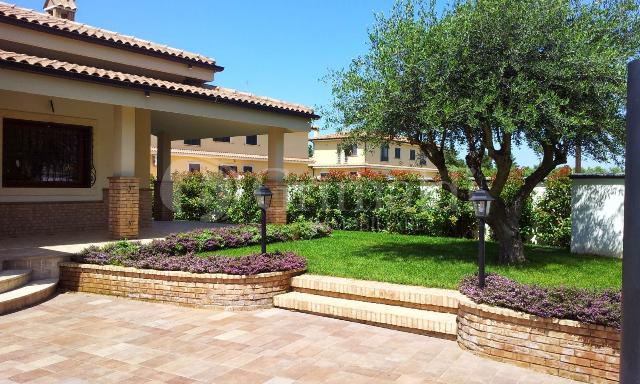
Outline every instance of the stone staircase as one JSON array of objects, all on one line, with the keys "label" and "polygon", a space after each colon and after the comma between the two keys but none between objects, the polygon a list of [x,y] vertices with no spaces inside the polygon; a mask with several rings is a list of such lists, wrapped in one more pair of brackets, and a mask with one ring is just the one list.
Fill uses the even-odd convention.
[{"label": "stone staircase", "polygon": [[274,297],[274,305],[277,307],[374,325],[449,339],[456,339],[457,329],[456,320],[459,302],[464,297],[456,291],[385,283],[314,275],[302,275],[292,278],[292,292]]},{"label": "stone staircase", "polygon": [[16,311],[42,302],[54,295],[57,286],[59,271],[57,265],[61,260],[60,257],[23,258],[14,260],[0,260],[0,315]]}]

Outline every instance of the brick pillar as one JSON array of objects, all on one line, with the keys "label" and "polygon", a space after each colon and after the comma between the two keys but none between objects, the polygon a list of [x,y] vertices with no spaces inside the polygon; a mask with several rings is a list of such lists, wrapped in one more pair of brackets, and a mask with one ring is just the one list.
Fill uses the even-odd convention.
[{"label": "brick pillar", "polygon": [[139,234],[139,217],[140,213],[139,208],[139,179],[134,177],[123,177],[109,177],[109,189],[108,193],[109,207],[108,218],[110,236],[115,239],[128,239],[137,238]]},{"label": "brick pillar", "polygon": [[140,214],[139,221],[140,228],[147,228],[151,227],[152,223],[152,203],[153,205],[152,196],[152,190],[149,188],[140,188],[139,193],[139,210]]},{"label": "brick pillar", "polygon": [[154,219],[160,221],[172,221],[174,217],[173,204],[173,181],[161,181],[163,182],[156,181],[154,185],[155,186],[154,197]]},{"label": "brick pillar", "polygon": [[275,224],[287,224],[287,218],[286,210],[287,204],[287,185],[283,182],[278,182],[268,181],[264,184],[271,190],[273,194],[270,207],[267,211],[267,222]]}]

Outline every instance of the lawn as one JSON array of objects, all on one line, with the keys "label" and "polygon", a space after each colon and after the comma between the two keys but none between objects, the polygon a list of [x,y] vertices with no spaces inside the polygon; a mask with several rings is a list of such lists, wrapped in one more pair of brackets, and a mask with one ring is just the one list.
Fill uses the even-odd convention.
[{"label": "lawn", "polygon": [[[456,289],[463,276],[477,271],[477,241],[462,239],[429,237],[369,232],[336,231],[328,238],[272,244],[268,246],[268,251],[294,251],[308,260],[308,272],[312,274],[328,275],[415,285]],[[495,272],[523,283],[533,283],[545,286],[568,286],[592,288],[621,288],[622,260],[572,254],[566,250],[549,247],[526,246],[527,263],[519,266],[504,266],[497,263],[497,244],[487,243],[487,272]],[[259,251],[259,245],[213,252],[207,254],[242,255]]]}]

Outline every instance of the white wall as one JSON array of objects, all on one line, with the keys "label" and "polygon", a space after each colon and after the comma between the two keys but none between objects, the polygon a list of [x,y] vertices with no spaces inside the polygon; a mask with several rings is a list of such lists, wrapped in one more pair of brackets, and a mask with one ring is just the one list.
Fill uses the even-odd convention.
[{"label": "white wall", "polygon": [[616,257],[622,257],[623,246],[624,194],[624,178],[618,177],[593,177],[591,178],[574,178],[572,185],[572,230],[571,251],[577,253],[592,254]]}]

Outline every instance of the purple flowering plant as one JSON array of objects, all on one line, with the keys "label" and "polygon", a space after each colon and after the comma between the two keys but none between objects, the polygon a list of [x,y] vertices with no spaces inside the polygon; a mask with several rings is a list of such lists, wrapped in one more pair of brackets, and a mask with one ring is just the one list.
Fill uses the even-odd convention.
[{"label": "purple flowering plant", "polygon": [[[148,244],[128,241],[118,241],[101,247],[91,246],[73,257],[74,261],[85,263],[104,265],[112,265],[161,270],[184,271],[198,273],[222,273],[238,275],[247,275],[259,273],[301,269],[306,267],[305,259],[291,252],[280,253],[256,254],[239,257],[226,257],[222,256],[200,257],[197,253],[258,244],[260,240],[260,227],[251,225],[204,229],[171,235],[162,240],[155,240]],[[331,235],[331,229],[327,225],[307,222],[300,222],[286,225],[268,225],[267,230],[267,243],[325,237]]]},{"label": "purple flowering plant", "polygon": [[486,278],[486,285],[484,289],[478,288],[478,275],[472,275],[465,277],[459,287],[459,291],[477,303],[507,308],[547,318],[554,318],[575,320],[585,323],[602,325],[619,329],[621,322],[621,303],[622,295],[620,290],[609,289],[605,290],[595,290],[563,287],[549,288],[519,283],[505,277],[490,273]]}]

